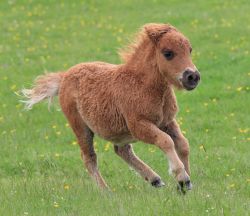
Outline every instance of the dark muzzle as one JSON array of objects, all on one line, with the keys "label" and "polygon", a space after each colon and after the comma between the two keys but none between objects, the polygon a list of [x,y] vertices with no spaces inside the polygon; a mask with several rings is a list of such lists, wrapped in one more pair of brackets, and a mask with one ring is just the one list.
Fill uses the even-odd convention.
[{"label": "dark muzzle", "polygon": [[183,74],[182,83],[183,85],[186,90],[191,90],[195,89],[198,84],[200,80],[200,73],[197,71],[186,70],[186,72],[185,70]]}]

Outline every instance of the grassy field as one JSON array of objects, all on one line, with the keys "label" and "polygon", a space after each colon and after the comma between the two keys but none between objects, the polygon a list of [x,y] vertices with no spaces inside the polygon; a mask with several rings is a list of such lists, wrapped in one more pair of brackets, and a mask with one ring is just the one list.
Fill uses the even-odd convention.
[{"label": "grassy field", "polygon": [[[250,88],[250,5],[248,0],[206,1],[188,1],[172,0],[136,1],[128,0],[119,2],[110,0],[100,1],[60,1],[50,0],[46,1],[2,0],[0,4],[0,167],[0,215],[160,215],[250,215],[250,124]],[[167,163],[163,153],[154,147],[139,143],[134,145],[136,153],[159,173],[166,183],[166,187],[158,189],[153,188],[139,177],[119,158],[113,152],[113,147],[105,140],[95,139],[100,170],[113,192],[100,192],[92,182],[82,164],[80,153],[73,134],[60,110],[57,102],[49,113],[46,103],[37,105],[29,112],[24,111],[16,92],[23,87],[29,87],[36,76],[46,71],[64,70],[77,63],[98,60],[120,64],[117,49],[124,46],[140,26],[149,22],[168,22],[174,25],[190,38],[193,46],[193,60],[202,73],[202,84],[193,92],[176,92],[180,109],[178,120],[191,145],[191,166],[194,189],[185,196],[180,196],[176,191],[176,184],[172,177],[167,174]]]}]

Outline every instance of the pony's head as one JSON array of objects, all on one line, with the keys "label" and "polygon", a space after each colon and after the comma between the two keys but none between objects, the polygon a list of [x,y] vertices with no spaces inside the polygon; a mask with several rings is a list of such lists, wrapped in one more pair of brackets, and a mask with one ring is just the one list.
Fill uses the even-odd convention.
[{"label": "pony's head", "polygon": [[147,35],[152,43],[155,49],[156,60],[159,70],[162,74],[172,84],[178,88],[182,89],[183,88],[187,90],[193,90],[198,84],[200,80],[200,75],[196,67],[193,63],[191,57],[192,48],[190,43],[188,39],[184,35],[171,25],[167,24],[148,24],[144,26],[144,30]]}]

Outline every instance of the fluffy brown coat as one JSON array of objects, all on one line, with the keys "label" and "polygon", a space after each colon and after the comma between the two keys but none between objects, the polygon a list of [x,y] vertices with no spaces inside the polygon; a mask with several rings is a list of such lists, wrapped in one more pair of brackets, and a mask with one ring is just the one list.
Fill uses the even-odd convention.
[{"label": "fluffy brown coat", "polygon": [[189,163],[188,159],[189,149],[188,142],[182,134],[175,119],[178,109],[173,87],[191,89],[195,88],[200,78],[196,68],[193,64],[190,56],[191,46],[188,40],[173,26],[166,24],[146,24],[138,34],[137,41],[122,53],[123,64],[117,65],[100,62],[82,63],[72,67],[66,72],[49,74],[38,78],[34,89],[22,91],[30,99],[26,102],[29,109],[34,104],[46,98],[51,98],[59,92],[60,105],[78,140],[85,164],[90,174],[102,188],[107,186],[98,170],[95,151],[93,145],[93,138],[95,134],[114,143],[115,152],[154,186],[160,186],[164,185],[159,176],[134,154],[131,143],[138,140],[158,146],[167,156],[170,163],[170,169],[178,181],[181,187],[191,188]]}]

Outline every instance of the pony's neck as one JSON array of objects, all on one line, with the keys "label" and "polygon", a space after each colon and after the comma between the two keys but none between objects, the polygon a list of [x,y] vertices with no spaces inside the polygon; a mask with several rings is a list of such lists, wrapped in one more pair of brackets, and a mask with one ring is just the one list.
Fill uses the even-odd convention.
[{"label": "pony's neck", "polygon": [[153,45],[148,41],[143,41],[136,49],[134,53],[131,55],[130,59],[126,62],[125,66],[141,79],[141,81],[149,87],[152,88],[157,89],[161,92],[163,93],[166,91],[172,92],[172,86],[161,73],[157,64],[155,49]]}]

